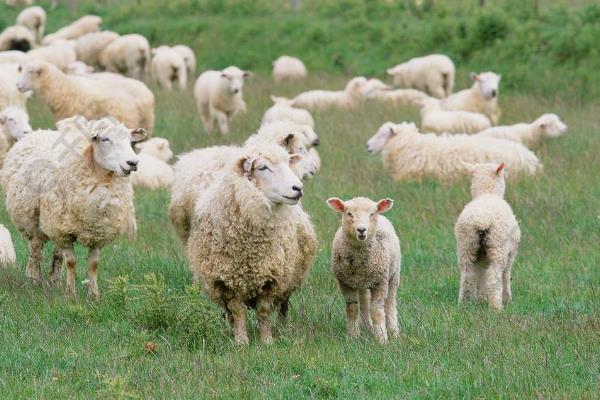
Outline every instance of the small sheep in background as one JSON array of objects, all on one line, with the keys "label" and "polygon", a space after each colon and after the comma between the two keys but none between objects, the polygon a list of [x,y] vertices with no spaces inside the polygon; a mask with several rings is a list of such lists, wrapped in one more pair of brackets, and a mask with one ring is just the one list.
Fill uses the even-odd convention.
[{"label": "small sheep in background", "polygon": [[347,327],[349,336],[354,339],[359,333],[359,312],[364,324],[369,328],[380,343],[386,343],[388,335],[395,338],[399,336],[396,297],[400,281],[401,258],[400,241],[391,222],[381,215],[393,207],[392,199],[385,199],[375,202],[361,196],[348,201],[343,201],[338,198],[330,198],[327,202],[330,208],[342,214],[342,225],[335,234],[332,251],[332,269],[346,303]]},{"label": "small sheep in background", "polygon": [[17,107],[8,107],[0,112],[0,169],[2,169],[6,154],[14,144],[17,141],[23,138],[26,134],[31,132],[32,129],[29,123],[29,117],[26,111]]},{"label": "small sheep in background", "polygon": [[174,178],[174,174],[172,166],[167,163],[173,156],[169,143],[167,139],[155,137],[144,142],[136,144],[136,149],[139,149],[137,170],[130,177],[131,182],[134,187],[145,187],[151,189],[165,188],[170,186]]},{"label": "small sheep in background", "polygon": [[301,93],[292,99],[288,105],[295,107],[308,109],[310,111],[321,111],[332,108],[353,109],[360,105],[364,99],[363,88],[367,83],[367,79],[361,76],[351,79],[347,84],[344,90],[339,91],[319,90],[313,90]]},{"label": "small sheep in background", "polygon": [[430,97],[425,93],[414,89],[397,89],[393,90],[383,89],[376,89],[366,93],[366,99],[376,101],[394,106],[415,106],[420,107],[423,100],[424,100]]},{"label": "small sheep in background", "polygon": [[301,108],[292,107],[291,104],[292,100],[282,97],[278,97],[271,95],[271,99],[274,104],[264,114],[262,120],[263,125],[267,123],[281,120],[294,122],[301,125],[307,125],[314,129],[315,123],[313,118],[309,111]]},{"label": "small sheep in background", "polygon": [[42,40],[42,45],[48,45],[58,40],[65,40],[76,39],[85,34],[93,32],[98,32],[100,29],[100,25],[102,22],[102,17],[91,15],[87,15],[80,18],[69,25],[66,26],[51,34],[45,36]]},{"label": "small sheep in background", "polygon": [[7,266],[11,266],[16,264],[16,256],[11,236],[9,231],[0,223],[0,267]]},{"label": "small sheep in background", "polygon": [[505,164],[465,164],[472,177],[471,192],[473,200],[465,206],[456,223],[455,228],[458,262],[460,270],[460,283],[459,302],[480,298],[487,301],[492,308],[502,311],[504,303],[511,301],[511,269],[516,256],[521,235],[518,223],[509,204],[503,199],[505,190],[504,170]]},{"label": "small sheep in background", "polygon": [[183,45],[177,45],[172,47],[172,49],[179,53],[183,58],[186,65],[187,71],[187,76],[189,81],[194,75],[196,70],[197,61],[193,50],[189,46]]},{"label": "small sheep in background", "polygon": [[35,35],[27,28],[20,25],[17,25],[8,27],[0,33],[0,51],[16,50],[26,52],[33,48],[35,41]]},{"label": "small sheep in background", "polygon": [[451,59],[444,55],[434,54],[426,56],[414,58],[387,70],[387,74],[393,77],[394,84],[402,88],[413,88],[431,95],[437,98],[444,98],[451,95],[454,86],[455,72],[455,66]]},{"label": "small sheep in background", "polygon": [[474,112],[462,111],[447,111],[442,108],[439,100],[434,98],[421,99],[421,130],[424,132],[447,133],[476,133],[493,126],[486,115]]},{"label": "small sheep in background", "polygon": [[137,34],[128,34],[119,37],[111,41],[100,53],[98,57],[99,64],[105,69],[110,72],[119,73],[132,78],[143,81],[146,77],[151,61],[151,52],[149,43],[147,39],[141,35]]},{"label": "small sheep in background", "polygon": [[538,148],[544,138],[556,138],[561,136],[567,132],[568,128],[560,119],[556,114],[544,114],[530,124],[522,123],[506,126],[500,126],[489,128],[478,133],[479,136],[483,136],[513,141],[520,143],[529,148]]},{"label": "small sheep in background", "polygon": [[165,46],[160,46],[162,47],[152,50],[151,73],[153,80],[164,90],[170,91],[174,88],[181,90],[185,90],[187,86],[187,67],[184,59],[180,53],[169,47]]},{"label": "small sheep in background", "polygon": [[17,25],[23,26],[29,29],[33,33],[35,37],[35,43],[40,44],[45,32],[46,22],[47,17],[45,11],[42,7],[34,6],[35,7],[30,7],[23,10],[18,14],[16,21]]},{"label": "small sheep in background", "polygon": [[449,96],[441,102],[442,108],[446,110],[475,112],[485,114],[495,126],[498,122],[501,115],[501,111],[498,105],[499,87],[501,76],[492,72],[485,72],[477,74],[471,71],[470,76],[474,82],[471,88],[460,91]]},{"label": "small sheep in background", "polygon": [[287,80],[301,80],[307,78],[307,70],[303,62],[297,58],[284,55],[273,62],[273,66],[272,75],[275,83],[281,83]]}]

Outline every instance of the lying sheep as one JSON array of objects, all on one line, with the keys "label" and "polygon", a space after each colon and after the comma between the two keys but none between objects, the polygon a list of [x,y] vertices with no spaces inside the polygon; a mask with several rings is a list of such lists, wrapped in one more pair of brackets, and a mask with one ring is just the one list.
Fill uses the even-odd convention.
[{"label": "lying sheep", "polygon": [[390,198],[375,202],[362,196],[345,202],[338,198],[330,198],[327,202],[330,208],[342,214],[342,225],[335,234],[332,249],[332,270],[338,282],[340,290],[346,302],[346,310],[348,334],[352,339],[359,335],[359,312],[365,325],[369,328],[380,343],[385,343],[389,335],[395,338],[399,336],[396,302],[396,296],[400,281],[401,258],[400,241],[391,222],[381,215],[392,208],[393,202]]},{"label": "lying sheep", "polygon": [[107,76],[101,74],[81,75],[67,75],[54,66],[41,61],[29,63],[24,69],[23,75],[17,84],[18,89],[22,92],[33,90],[49,107],[57,121],[66,118],[78,115],[91,119],[113,116],[129,127],[141,127],[149,131],[153,131],[154,119],[154,97],[151,91],[141,82],[111,74]]},{"label": "lying sheep", "polygon": [[111,72],[119,73],[138,80],[144,80],[149,69],[151,60],[150,47],[148,40],[144,37],[138,34],[127,34],[119,37],[109,43],[100,53],[98,59],[100,66]]},{"label": "lying sheep", "polygon": [[331,108],[354,109],[364,100],[363,91],[363,86],[367,83],[367,79],[363,77],[356,77],[349,81],[343,91],[337,91],[315,90],[305,92],[298,95],[292,99],[289,104],[293,107],[308,109],[310,111],[321,111]]},{"label": "lying sheep", "polygon": [[430,98],[427,94],[418,90],[412,89],[404,89],[388,90],[385,89],[381,90],[374,90],[368,93],[366,96],[368,100],[374,100],[385,104],[389,104],[395,106],[415,106],[420,107],[425,99]]},{"label": "lying sheep", "polygon": [[530,176],[536,176],[542,172],[542,164],[535,154],[522,145],[514,142],[484,137],[477,135],[449,135],[421,134],[413,123],[407,123],[395,124],[388,122],[381,126],[377,133],[367,142],[367,149],[373,154],[381,152],[385,167],[397,181],[414,180],[419,181],[426,178],[433,178],[444,183],[450,183],[465,175],[466,171],[460,161],[473,163],[498,162],[504,159],[511,168],[511,177]]},{"label": "lying sheep", "polygon": [[566,133],[568,129],[567,125],[563,123],[556,114],[544,114],[530,124],[523,123],[507,126],[500,126],[489,128],[478,133],[478,135],[517,142],[522,144],[529,148],[537,148],[541,143],[542,139],[549,138],[556,138]]},{"label": "lying sheep", "polygon": [[0,267],[7,266],[16,265],[16,256],[11,236],[9,231],[0,223]]},{"label": "lying sheep", "polygon": [[48,45],[56,41],[61,40],[77,39],[85,34],[93,32],[98,32],[100,29],[100,25],[102,22],[102,17],[91,15],[87,15],[80,18],[69,25],[66,26],[51,34],[45,36],[42,40],[42,45]]},{"label": "lying sheep", "polygon": [[302,125],[307,125],[314,129],[315,123],[313,117],[307,110],[290,106],[291,100],[283,97],[277,97],[272,95],[271,98],[274,104],[264,114],[262,120],[262,124],[277,121],[290,121]]},{"label": "lying sheep", "polygon": [[142,143],[138,143],[135,148],[139,150],[138,155],[138,160],[137,171],[131,175],[131,182],[134,187],[145,187],[151,189],[165,188],[170,186],[173,182],[174,176],[173,168],[167,163],[173,156],[168,140],[163,138],[153,138]]},{"label": "lying sheep", "polygon": [[25,27],[33,33],[35,37],[35,43],[39,44],[44,36],[46,21],[47,16],[45,10],[41,7],[36,6],[32,7],[29,7],[23,10],[18,14],[16,22],[17,24]]},{"label": "lying sheep", "polygon": [[501,111],[498,105],[499,87],[501,76],[491,72],[485,72],[477,74],[471,71],[470,77],[474,82],[472,87],[453,94],[445,99],[441,102],[442,108],[446,110],[460,110],[485,114],[495,126],[498,122],[501,114]]},{"label": "lying sheep", "polygon": [[67,290],[72,295],[76,295],[75,282],[76,257],[73,246],[76,241],[88,248],[88,295],[98,297],[97,271],[101,249],[119,235],[135,233],[136,227],[132,188],[127,176],[136,169],[137,158],[130,144],[145,138],[143,129],[130,129],[110,117],[95,121],[88,121],[81,117],[75,117],[58,123],[59,131],[38,131],[27,135],[12,148],[6,159],[5,167],[0,174],[0,180],[6,195],[6,208],[15,226],[29,243],[29,256],[27,268],[27,275],[37,281],[41,281],[40,263],[45,242],[49,240],[57,244],[51,277],[53,282],[58,282],[63,256],[67,264]]},{"label": "lying sheep", "polygon": [[374,92],[391,90],[391,87],[380,80],[375,78],[367,79],[367,82],[363,85],[361,90],[364,97],[367,98]]},{"label": "lying sheep", "polygon": [[429,98],[420,101],[422,106],[420,111],[421,117],[421,130],[425,132],[450,133],[476,133],[491,127],[490,121],[486,115],[474,112],[462,111],[450,111],[442,109],[439,99]]},{"label": "lying sheep", "polygon": [[172,47],[172,49],[179,53],[183,58],[186,65],[187,71],[187,76],[189,80],[194,76],[196,69],[196,57],[192,49],[185,45],[177,45]]},{"label": "lying sheep", "polygon": [[28,62],[27,53],[21,51],[15,50],[9,51],[0,51],[0,64],[8,63],[21,64]]},{"label": "lying sheep", "polygon": [[44,61],[54,65],[63,71],[66,72],[70,64],[76,62],[77,58],[76,53],[71,44],[63,40],[58,40],[47,46],[39,47],[28,52],[27,54],[29,61],[37,60]]},{"label": "lying sheep", "polygon": [[509,204],[503,199],[505,190],[504,164],[487,164],[464,165],[472,175],[471,191],[473,200],[467,204],[459,216],[454,228],[457,245],[457,254],[460,271],[460,283],[459,302],[480,298],[486,300],[491,307],[497,310],[503,310],[503,302],[511,301],[511,269],[516,256],[521,235],[518,223]]},{"label": "lying sheep", "polygon": [[394,80],[394,84],[404,88],[413,88],[431,95],[437,98],[443,98],[449,96],[452,92],[454,86],[455,72],[455,66],[451,59],[444,55],[434,54],[426,56],[414,58],[387,70],[388,75],[392,76]]},{"label": "lying sheep", "polygon": [[273,78],[276,83],[281,83],[286,80],[301,80],[307,78],[307,70],[303,62],[297,58],[284,55],[280,57],[273,62],[273,67],[272,74]]},{"label": "lying sheep", "polygon": [[35,36],[30,30],[23,26],[19,25],[16,25],[5,28],[0,35],[0,51],[14,50],[26,52],[33,48],[35,41]]},{"label": "lying sheep", "polygon": [[29,123],[29,117],[26,111],[17,107],[8,107],[0,112],[0,169],[2,169],[6,154],[14,144],[17,141],[23,138],[28,133],[32,131],[32,129]]},{"label": "lying sheep", "polygon": [[76,40],[75,48],[77,59],[86,64],[96,68],[100,67],[99,56],[102,51],[112,42],[118,38],[120,34],[110,31],[104,31],[100,32],[94,32],[83,35]]},{"label": "lying sheep", "polygon": [[213,130],[214,122],[217,121],[221,134],[229,134],[229,123],[236,114],[245,112],[246,108],[242,92],[244,82],[244,78],[248,77],[250,73],[242,70],[235,66],[230,66],[221,71],[217,71],[211,70],[203,72],[198,78],[195,84],[194,91],[194,96],[196,101],[197,109],[201,116],[205,130],[209,135]]},{"label": "lying sheep", "polygon": [[174,85],[178,90],[185,90],[187,86],[187,67],[184,59],[180,53],[171,48],[164,46],[166,47],[153,50],[153,55],[151,63],[151,71],[153,79],[160,87],[168,91],[172,90]]},{"label": "lying sheep", "polygon": [[0,64],[0,111],[8,107],[13,106],[23,109],[26,109],[26,102],[30,95],[30,94],[23,93],[17,89],[17,84],[22,75],[21,68],[19,65],[11,63],[7,63],[3,64]]}]

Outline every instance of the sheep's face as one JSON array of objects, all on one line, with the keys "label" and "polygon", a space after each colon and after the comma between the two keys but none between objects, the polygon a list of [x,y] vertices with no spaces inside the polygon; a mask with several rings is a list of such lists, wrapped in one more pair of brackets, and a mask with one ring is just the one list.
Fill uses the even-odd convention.
[{"label": "sheep's face", "polygon": [[33,62],[23,67],[19,66],[19,71],[21,75],[16,85],[18,90],[24,93],[30,91],[38,91],[41,84],[40,80],[47,72],[48,66],[40,62]]},{"label": "sheep's face", "polygon": [[303,179],[310,178],[316,174],[317,168],[316,164],[311,158],[307,157],[307,149],[304,143],[304,136],[300,133],[290,133],[284,138],[280,144],[283,147],[292,155],[296,155],[300,157],[298,161],[293,165],[292,169],[299,178]]},{"label": "sheep's face", "polygon": [[388,140],[397,135],[405,133],[418,133],[418,129],[414,123],[409,123],[405,122],[398,124],[394,124],[390,122],[387,122],[380,127],[378,131],[367,143],[367,150],[372,154],[378,154],[383,150]]},{"label": "sheep's face", "polygon": [[472,72],[470,75],[472,80],[476,83],[479,89],[481,96],[486,99],[493,99],[498,97],[499,93],[499,84],[502,76],[491,72],[486,72],[478,74]]},{"label": "sheep's face", "polygon": [[327,203],[333,210],[342,214],[342,227],[347,237],[362,242],[370,241],[377,231],[378,221],[378,215],[383,213],[392,208],[394,202],[390,199],[385,199],[375,202],[367,198],[362,197],[358,197],[345,202],[338,198],[332,198],[328,199]]},{"label": "sheep's face", "polygon": [[544,136],[551,138],[559,137],[567,132],[568,128],[566,124],[564,124],[556,114],[544,114],[534,122],[542,131]]},{"label": "sheep's face", "polygon": [[271,160],[259,154],[257,156],[245,158],[241,160],[241,167],[244,176],[255,182],[257,187],[269,201],[275,204],[279,204],[294,205],[298,203],[303,194],[302,190],[303,186],[299,179],[292,171],[292,166],[301,160],[299,155],[292,155],[277,161]]},{"label": "sheep's face", "polygon": [[169,142],[167,139],[155,137],[144,142],[136,144],[136,149],[138,149],[140,154],[148,154],[153,156],[167,163],[173,156],[170,146]]},{"label": "sheep's face", "polygon": [[24,137],[24,135],[32,131],[32,129],[29,123],[29,117],[25,111],[15,107],[11,107],[4,110],[0,115],[0,125],[9,136],[14,140],[19,140]]},{"label": "sheep's face", "polygon": [[250,76],[250,73],[242,70],[235,66],[231,66],[224,69],[221,73],[221,79],[223,84],[227,87],[230,94],[233,95],[242,94],[242,91],[245,78]]},{"label": "sheep's face", "polygon": [[490,163],[470,164],[463,161],[463,165],[471,176],[471,192],[473,199],[483,194],[494,194],[503,197],[505,190],[505,174],[504,176],[505,163],[495,164],[497,163]]}]

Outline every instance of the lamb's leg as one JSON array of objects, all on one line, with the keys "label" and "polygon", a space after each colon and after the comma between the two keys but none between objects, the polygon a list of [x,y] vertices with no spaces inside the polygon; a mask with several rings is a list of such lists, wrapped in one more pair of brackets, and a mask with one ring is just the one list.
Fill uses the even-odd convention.
[{"label": "lamb's leg", "polygon": [[210,112],[210,110],[207,104],[199,104],[198,106],[200,115],[203,123],[204,128],[207,134],[212,134],[214,127],[213,122],[214,124],[214,120],[213,117]]},{"label": "lamb's leg", "polygon": [[246,313],[244,305],[240,300],[234,298],[229,300],[227,304],[227,308],[232,315],[233,323],[233,332],[236,344],[243,345],[247,345],[249,342],[246,326]]},{"label": "lamb's leg", "polygon": [[385,301],[385,314],[386,324],[388,335],[394,338],[399,337],[399,332],[397,310],[397,293],[399,285],[400,279],[399,272],[392,277],[391,277],[389,281],[387,297]]},{"label": "lamb's leg", "polygon": [[502,297],[503,290],[502,285],[502,277],[504,270],[502,262],[492,262],[488,268],[484,271],[484,287],[485,293],[489,306],[498,311],[503,310]]},{"label": "lamb's leg", "polygon": [[502,276],[503,284],[503,302],[506,303],[510,302],[512,300],[511,279],[511,275],[512,265],[516,257],[516,253],[512,253],[509,257],[507,264]]},{"label": "lamb's leg", "polygon": [[260,338],[263,343],[268,344],[273,343],[270,318],[273,306],[273,302],[271,298],[263,297],[258,299],[257,306],[257,315],[259,331]]},{"label": "lamb's leg", "polygon": [[372,328],[372,322],[370,312],[370,291],[367,289],[359,290],[359,306],[360,314],[363,325],[370,331]]},{"label": "lamb's leg", "polygon": [[474,298],[476,293],[477,286],[475,272],[474,270],[475,266],[468,257],[465,253],[464,255],[459,255],[460,279],[459,300],[459,304]]},{"label": "lamb's leg", "polygon": [[99,298],[99,291],[97,281],[97,270],[99,262],[100,252],[100,248],[96,247],[89,250],[88,257],[88,296],[95,299]]},{"label": "lamb's leg", "polygon": [[229,120],[228,115],[224,113],[213,108],[212,112],[213,114],[216,118],[218,122],[220,131],[223,135],[227,135],[229,132]]},{"label": "lamb's leg", "polygon": [[348,334],[350,338],[354,338],[358,337],[359,333],[359,316],[358,291],[347,286],[340,282],[339,281],[339,286],[346,303],[347,329]]},{"label": "lamb's leg", "polygon": [[32,237],[29,241],[28,245],[29,249],[29,255],[26,273],[26,277],[33,279],[37,284],[42,282],[40,267],[40,263],[43,256],[44,241],[40,238],[36,237]]},{"label": "lamb's leg", "polygon": [[388,282],[383,282],[371,290],[371,309],[370,309],[373,326],[373,333],[377,340],[381,343],[387,342],[385,310],[385,303],[388,293]]},{"label": "lamb's leg", "polygon": [[77,294],[75,285],[76,275],[76,255],[74,251],[73,247],[63,249],[63,251],[67,266],[67,282],[66,287],[67,293],[71,296],[76,297]]},{"label": "lamb's leg", "polygon": [[56,245],[53,255],[52,266],[51,264],[50,281],[53,286],[57,286],[60,282],[60,276],[64,260],[62,249]]}]

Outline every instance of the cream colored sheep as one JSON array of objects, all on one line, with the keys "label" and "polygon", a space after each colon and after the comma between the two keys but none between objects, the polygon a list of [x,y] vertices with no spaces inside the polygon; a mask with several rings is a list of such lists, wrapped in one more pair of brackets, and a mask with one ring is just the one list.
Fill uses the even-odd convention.
[{"label": "cream colored sheep", "polygon": [[80,18],[69,25],[66,26],[51,34],[45,36],[42,40],[42,45],[48,45],[59,40],[63,40],[76,39],[88,33],[100,31],[100,25],[102,22],[102,17],[91,15],[87,15]]},{"label": "cream colored sheep", "polygon": [[19,25],[15,25],[6,28],[0,35],[0,51],[14,50],[26,52],[33,48],[35,41],[35,36],[30,30],[23,26]]},{"label": "cream colored sheep", "polygon": [[20,64],[24,64],[29,60],[26,53],[21,51],[13,50],[11,51],[0,51],[0,64],[9,63]]},{"label": "cream colored sheep", "polygon": [[501,115],[501,111],[498,105],[499,87],[501,76],[491,72],[485,72],[477,74],[471,71],[470,77],[474,82],[472,87],[453,94],[445,99],[441,102],[442,108],[446,110],[455,110],[473,112],[485,114],[495,126],[498,122]]},{"label": "cream colored sheep", "polygon": [[305,92],[298,95],[292,99],[289,104],[293,107],[308,109],[310,111],[320,111],[332,108],[353,109],[360,105],[364,99],[363,92],[363,87],[368,81],[365,77],[357,77],[350,80],[347,84],[344,90],[340,91],[314,90]]},{"label": "cream colored sheep", "polygon": [[120,34],[110,31],[104,31],[100,32],[94,32],[86,34],[78,38],[75,45],[75,49],[78,60],[96,68],[100,67],[99,56],[103,49],[107,47],[112,42],[118,38]]},{"label": "cream colored sheep", "polygon": [[169,47],[165,47],[153,50],[153,55],[151,63],[151,71],[153,79],[159,86],[168,91],[172,90],[174,85],[176,89],[185,90],[187,86],[187,67],[184,59],[180,53]]},{"label": "cream colored sheep", "polygon": [[151,61],[150,46],[148,40],[144,37],[138,34],[127,34],[119,37],[112,41],[100,52],[98,60],[100,65],[105,69],[111,72],[119,73],[139,80],[145,80]]},{"label": "cream colored sheep", "polygon": [[0,112],[0,169],[2,169],[6,154],[14,144],[17,141],[23,138],[28,133],[32,131],[32,129],[29,123],[29,117],[26,111],[17,107],[8,107]]},{"label": "cream colored sheep", "polygon": [[174,177],[173,168],[167,163],[173,156],[168,140],[163,138],[153,138],[142,143],[138,143],[135,147],[139,150],[138,157],[139,162],[137,166],[137,171],[131,175],[131,182],[134,187],[146,187],[151,189],[166,188],[172,184]]},{"label": "cream colored sheep", "polygon": [[290,104],[292,100],[282,97],[277,97],[272,95],[271,98],[274,104],[264,114],[262,120],[262,124],[277,121],[290,121],[302,125],[307,125],[314,129],[315,123],[313,118],[309,111],[299,108],[292,107]]},{"label": "cream colored sheep", "polygon": [[25,26],[28,29],[34,34],[36,43],[40,44],[44,35],[46,24],[46,18],[47,18],[45,10],[42,7],[36,6],[30,7],[23,10],[18,14],[16,22],[18,26],[19,25]]},{"label": "cream colored sheep", "polygon": [[483,136],[514,141],[522,144],[529,148],[537,148],[541,143],[542,139],[549,138],[556,138],[566,133],[568,129],[567,125],[563,123],[556,114],[544,114],[530,124],[523,123],[507,126],[500,126],[489,128],[478,133],[479,136]]},{"label": "cream colored sheep", "polygon": [[414,58],[387,70],[388,75],[392,76],[394,80],[394,84],[404,88],[413,88],[431,95],[437,98],[443,98],[449,96],[452,92],[454,86],[455,72],[454,64],[450,58],[444,55],[436,54]]},{"label": "cream colored sheep", "polygon": [[504,164],[465,164],[472,176],[471,191],[473,200],[465,206],[455,225],[455,232],[458,262],[460,270],[460,283],[459,302],[480,298],[487,301],[490,306],[497,310],[503,310],[503,301],[508,302],[512,299],[511,286],[511,269],[516,256],[521,235],[518,223],[509,204],[503,199],[505,190]]},{"label": "cream colored sheep", "polygon": [[382,89],[384,90],[374,90],[370,92],[366,96],[368,100],[372,100],[395,106],[415,106],[420,107],[423,101],[429,97],[426,93],[413,89],[404,89],[388,90]]},{"label": "cream colored sheep", "polygon": [[58,40],[49,45],[36,48],[27,53],[28,58],[30,61],[37,60],[44,61],[54,65],[63,71],[66,72],[70,64],[76,62],[77,58],[76,53],[69,42],[62,40]]},{"label": "cream colored sheep", "polygon": [[0,223],[0,267],[15,265],[16,263],[16,256],[11,236],[9,231]]},{"label": "cream colored sheep", "polygon": [[22,75],[22,70],[19,65],[11,63],[0,64],[0,111],[8,107],[13,106],[23,109],[26,109],[26,102],[30,95],[17,90],[17,84]]},{"label": "cream colored sheep", "polygon": [[448,133],[476,133],[491,127],[490,121],[486,115],[474,112],[460,111],[450,111],[442,109],[439,100],[434,98],[427,98],[421,101],[422,106],[420,111],[421,117],[421,130],[425,132]]},{"label": "cream colored sheep", "polygon": [[196,69],[197,62],[196,57],[192,49],[185,45],[177,45],[172,47],[172,49],[179,53],[184,59],[187,69],[187,73],[188,81],[194,76]]},{"label": "cream colored sheep", "polygon": [[307,78],[307,70],[303,62],[297,58],[284,55],[280,57],[273,62],[273,67],[272,74],[273,78],[276,83],[281,83],[287,80],[301,80]]}]

